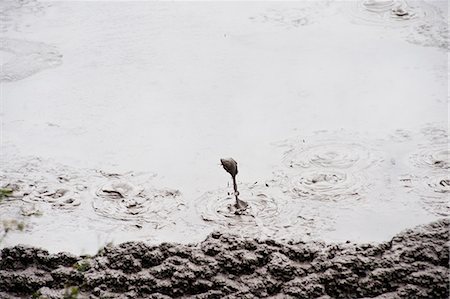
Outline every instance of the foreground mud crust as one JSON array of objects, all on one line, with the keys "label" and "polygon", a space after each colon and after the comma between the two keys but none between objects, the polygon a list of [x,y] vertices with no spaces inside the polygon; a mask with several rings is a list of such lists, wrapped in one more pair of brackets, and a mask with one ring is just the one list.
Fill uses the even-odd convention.
[{"label": "foreground mud crust", "polygon": [[448,298],[449,290],[447,278],[449,274],[449,219],[443,219],[433,223],[402,232],[387,242],[379,244],[333,244],[293,242],[283,244],[270,240],[246,239],[218,232],[213,233],[204,241],[196,245],[181,245],[165,243],[155,247],[134,241],[116,246],[106,246],[95,256],[76,256],[64,253],[50,254],[44,250],[30,247],[18,246],[2,249],[0,259],[0,298],[9,298],[107,298],[293,298]]}]

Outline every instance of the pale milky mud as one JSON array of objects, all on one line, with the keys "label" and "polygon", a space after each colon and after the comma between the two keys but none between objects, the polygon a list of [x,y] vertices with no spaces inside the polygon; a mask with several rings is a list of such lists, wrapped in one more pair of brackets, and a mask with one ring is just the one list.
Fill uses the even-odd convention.
[{"label": "pale milky mud", "polygon": [[25,40],[11,39],[2,37],[0,40],[0,51],[10,52],[14,56],[2,60],[0,76],[0,82],[10,82],[20,80],[26,78],[46,69],[57,67],[62,64],[62,54],[59,53],[56,47],[51,46],[44,43]]},{"label": "pale milky mud", "polygon": [[[57,47],[41,42],[30,40],[10,38],[6,37],[9,32],[27,32],[32,22],[26,21],[26,17],[37,18],[44,16],[47,5],[36,1],[3,1],[0,7],[1,9],[0,18],[1,22],[0,29],[2,33],[2,37],[0,37],[0,53],[1,57],[0,62],[0,82],[10,82],[20,80],[28,77],[47,69],[56,67],[62,64],[62,54],[58,51]],[[9,55],[4,55],[5,51]]]},{"label": "pale milky mud", "polygon": [[156,175],[152,173],[138,173],[130,172],[121,174],[104,172],[97,170],[76,169],[49,161],[11,156],[5,156],[0,174],[1,187],[13,191],[11,195],[3,199],[0,205],[0,216],[3,235],[9,222],[14,219],[24,223],[23,235],[29,234],[37,238],[45,238],[47,242],[54,243],[64,242],[64,234],[74,229],[88,230],[97,234],[107,234],[112,231],[139,232],[142,228],[147,231],[158,230],[175,224],[178,211],[182,210],[184,205],[180,198],[180,192],[174,189],[154,187],[152,181]]},{"label": "pale milky mud", "polygon": [[[362,0],[345,2],[317,1],[240,3],[78,2],[5,1],[1,3],[1,112],[2,130],[0,187],[12,188],[14,194],[0,203],[1,237],[10,220],[24,222],[23,232],[14,228],[1,242],[2,247],[21,243],[45,247],[53,252],[64,250],[80,253],[92,253],[109,242],[144,241],[149,243],[172,242],[199,242],[213,230],[225,230],[244,236],[287,240],[298,239],[369,242],[387,240],[403,229],[448,216],[449,175],[447,105],[448,66],[447,2],[421,1]],[[250,204],[244,213],[235,210],[230,176],[221,168],[219,159],[224,157],[233,157],[239,164],[238,184],[241,199]]]},{"label": "pale milky mud", "polygon": [[49,5],[46,3],[34,0],[24,0],[20,1],[14,0],[5,0],[0,3],[0,19],[1,23],[0,28],[1,32],[15,31],[19,32],[22,31],[26,31],[32,24],[27,17],[40,17],[45,14],[45,10]]}]

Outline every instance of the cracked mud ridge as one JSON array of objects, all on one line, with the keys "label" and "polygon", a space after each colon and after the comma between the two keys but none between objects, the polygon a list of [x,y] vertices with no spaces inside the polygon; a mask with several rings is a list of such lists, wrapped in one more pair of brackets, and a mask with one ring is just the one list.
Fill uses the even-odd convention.
[{"label": "cracked mud ridge", "polygon": [[2,249],[0,259],[0,298],[104,298],[322,298],[449,298],[448,278],[449,274],[449,218],[441,220],[405,231],[393,237],[390,241],[378,244],[326,244],[317,242],[281,243],[271,240],[247,239],[219,232],[212,233],[205,241],[195,245],[181,245],[168,243],[152,246],[137,242],[130,242],[115,246],[106,246],[95,256],[77,256],[65,253],[50,254],[45,250],[31,247],[19,246]]}]

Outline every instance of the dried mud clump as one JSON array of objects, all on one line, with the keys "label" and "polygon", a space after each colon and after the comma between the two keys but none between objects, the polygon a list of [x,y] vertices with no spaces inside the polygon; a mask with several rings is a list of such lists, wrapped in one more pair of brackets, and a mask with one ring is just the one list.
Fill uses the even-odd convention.
[{"label": "dried mud clump", "polygon": [[388,242],[377,244],[336,244],[328,245],[320,243],[279,243],[272,240],[245,239],[219,232],[213,233],[202,243],[195,245],[183,245],[164,243],[158,246],[151,246],[143,243],[131,242],[115,246],[107,246],[95,256],[77,257],[66,253],[50,254],[44,250],[22,246],[2,249],[0,257],[0,298],[209,298],[405,298],[449,298],[449,219],[444,219],[425,226],[421,226],[398,234]]}]

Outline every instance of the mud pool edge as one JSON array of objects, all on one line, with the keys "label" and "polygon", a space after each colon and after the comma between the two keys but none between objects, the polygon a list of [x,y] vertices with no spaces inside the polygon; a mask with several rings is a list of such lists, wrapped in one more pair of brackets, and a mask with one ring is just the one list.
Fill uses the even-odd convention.
[{"label": "mud pool edge", "polygon": [[67,253],[50,254],[44,249],[20,245],[2,249],[0,257],[0,298],[95,298],[313,298],[449,298],[449,231],[450,219],[445,218],[434,222],[403,231],[389,241],[377,244],[357,244],[353,243],[329,244],[318,242],[293,242],[281,243],[270,239],[264,240],[238,237],[227,233],[215,232],[198,244],[183,245],[172,243],[164,243],[154,246],[139,242],[128,242],[113,246],[106,246],[94,256],[77,256]]}]

